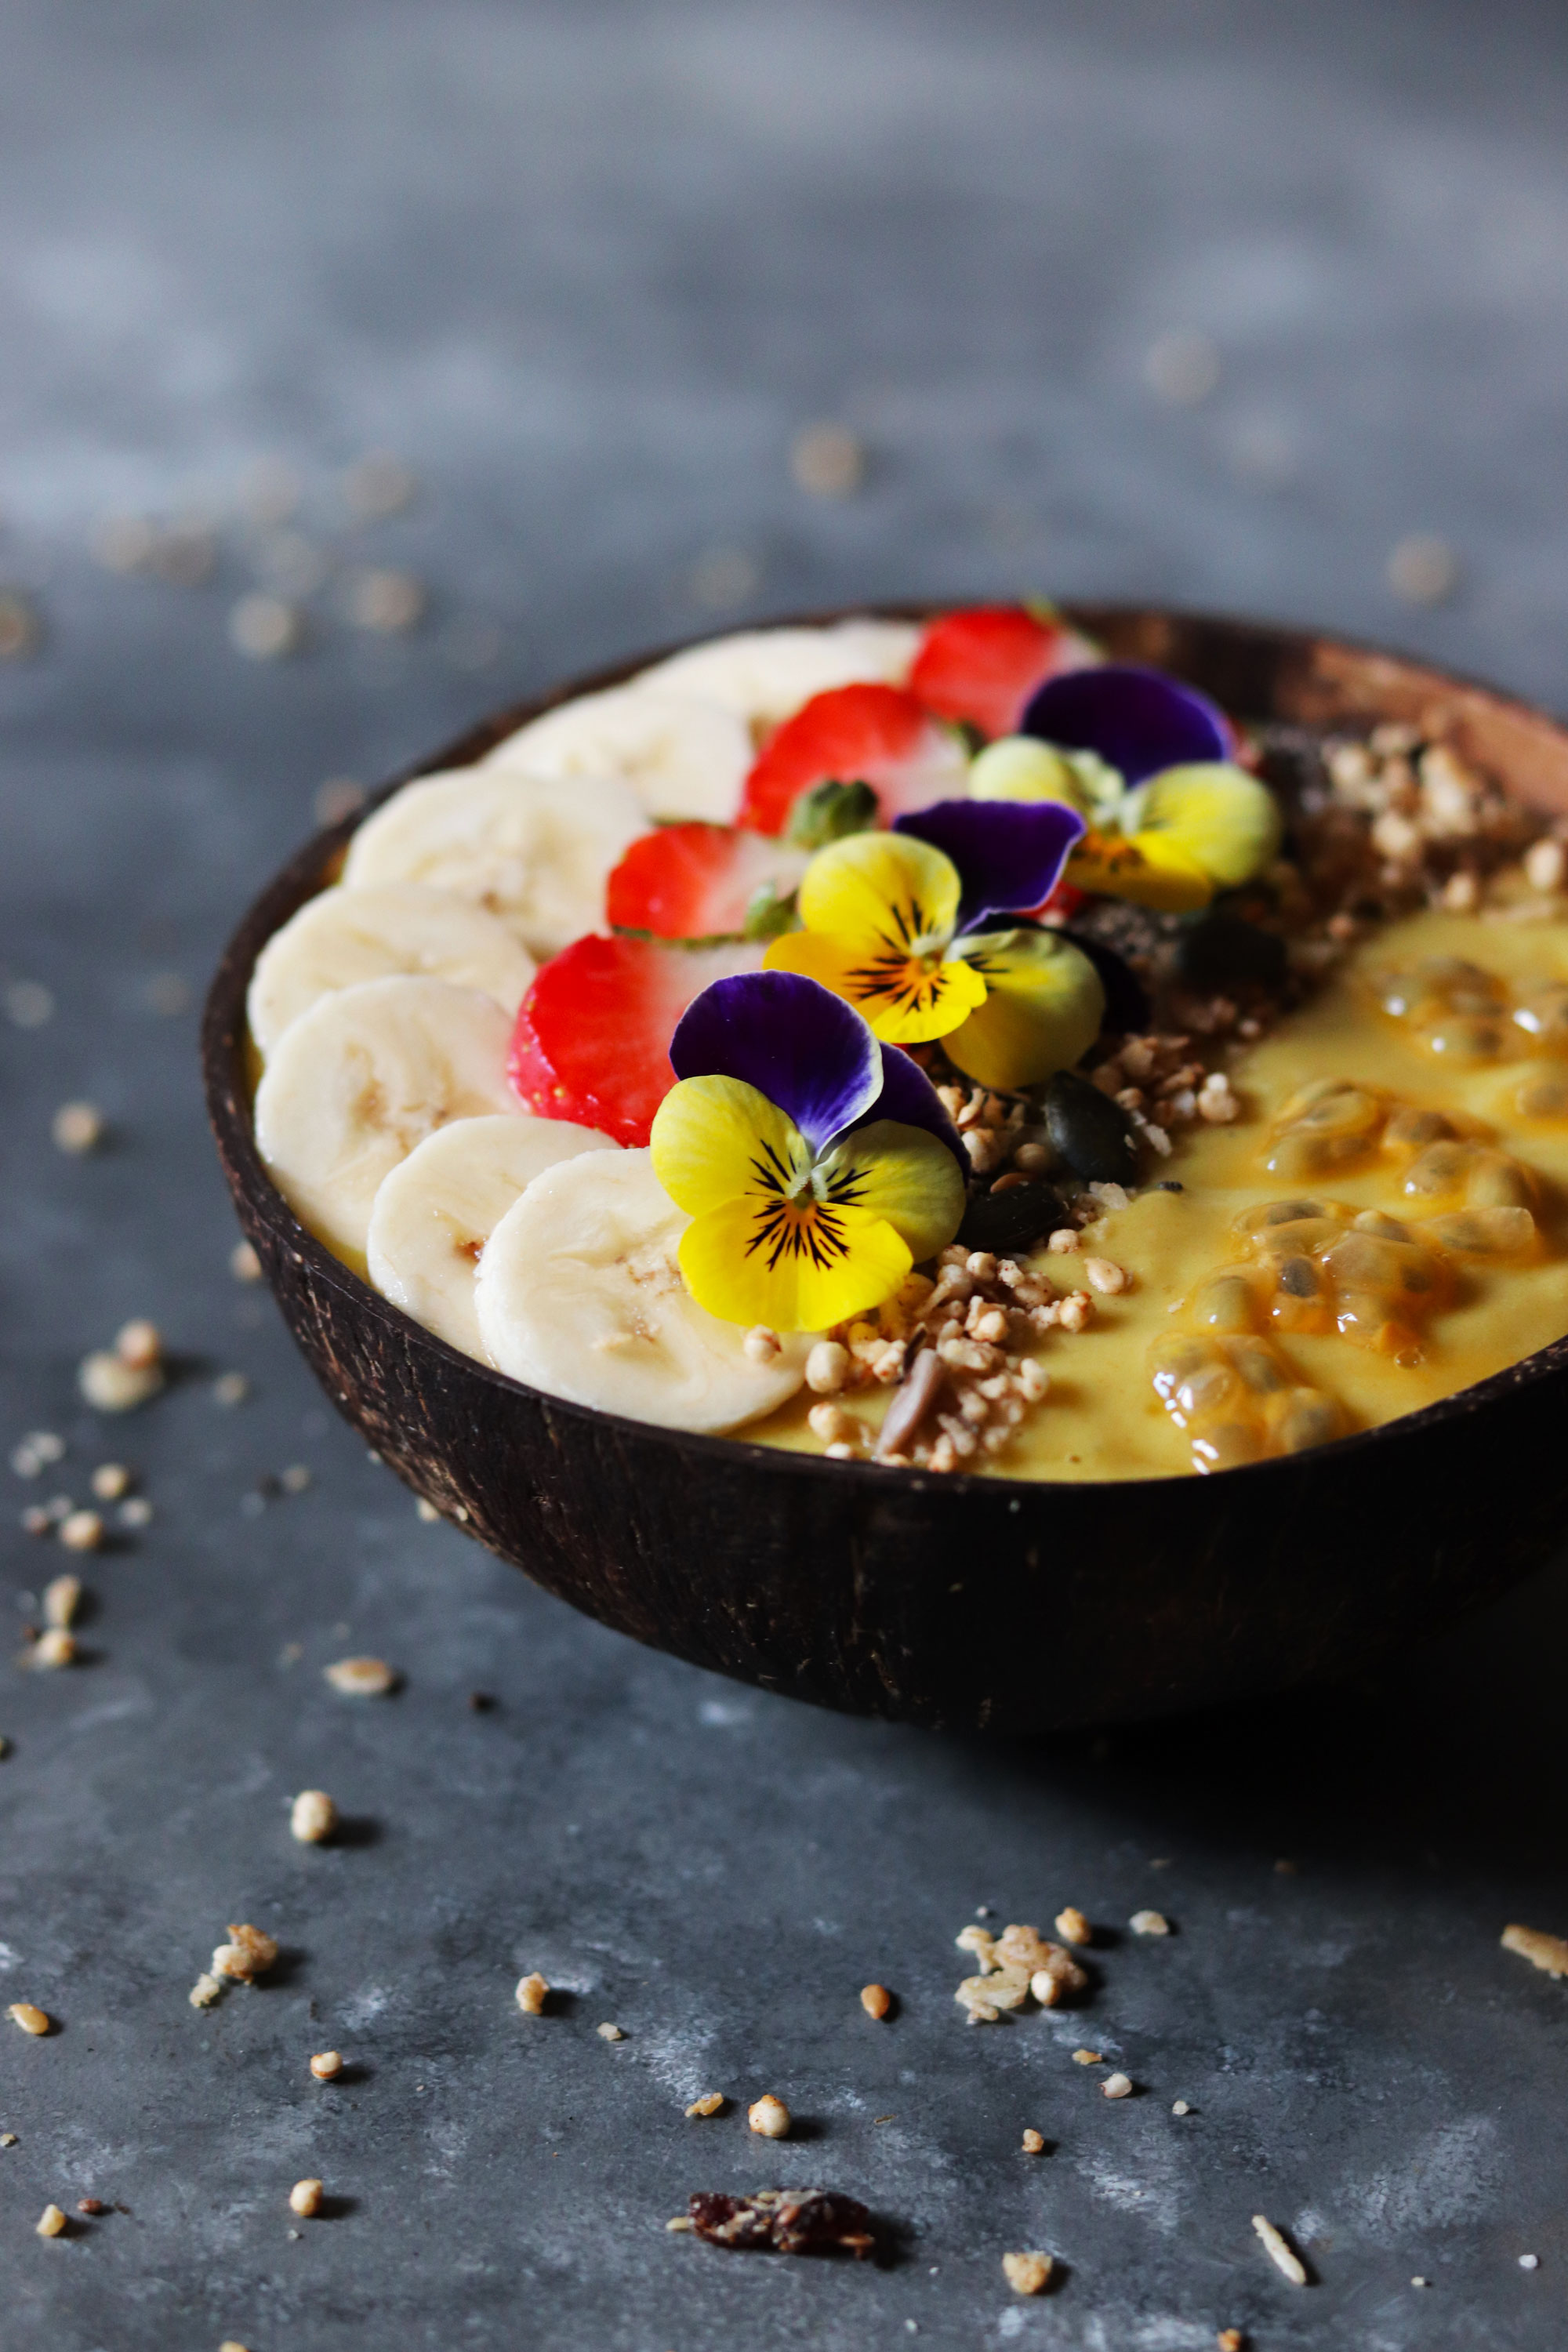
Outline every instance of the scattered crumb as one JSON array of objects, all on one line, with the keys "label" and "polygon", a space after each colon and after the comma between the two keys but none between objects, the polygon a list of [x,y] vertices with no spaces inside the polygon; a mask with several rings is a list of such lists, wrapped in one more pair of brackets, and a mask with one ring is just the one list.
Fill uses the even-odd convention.
[{"label": "scattered crumb", "polygon": [[[19,2144],[18,2136],[12,2131],[0,2132],[0,2147],[9,2147]],[[1528,2260],[1533,2262],[1533,2258],[1521,2258],[1521,2260]]]},{"label": "scattered crumb", "polygon": [[1022,2135],[1022,2151],[1031,2155],[1037,2155],[1043,2153],[1046,2144],[1043,2136],[1034,2127],[1026,2127]]},{"label": "scattered crumb", "polygon": [[105,1531],[103,1520],[99,1513],[89,1509],[74,1510],[65,1517],[58,1528],[59,1540],[68,1549],[79,1551],[91,1551],[101,1548]]},{"label": "scattered crumb", "polygon": [[233,1408],[244,1402],[249,1391],[249,1382],[243,1373],[231,1370],[221,1375],[213,1382],[212,1392],[214,1402],[221,1407]]},{"label": "scattered crumb", "polygon": [[1568,1977],[1568,1939],[1511,1923],[1505,1927],[1500,1939],[1503,1948],[1526,1958],[1536,1968],[1555,1978]]},{"label": "scattered crumb", "polygon": [[54,1578],[46,1587],[41,1597],[46,1622],[49,1627],[62,1630],[70,1627],[80,1605],[82,1591],[81,1580],[71,1573]]},{"label": "scattered crumb", "polygon": [[49,1628],[39,1636],[26,1654],[26,1663],[37,1670],[54,1670],[75,1664],[79,1656],[74,1635],[62,1628]]},{"label": "scattered crumb", "polygon": [[792,2119],[790,2112],[784,2103],[773,2095],[767,2094],[759,2098],[748,2109],[748,2126],[754,2134],[773,2139],[781,2139],[789,2134]]},{"label": "scattered crumb", "polygon": [[1103,2053],[1081,2047],[1072,2053],[1073,2063],[1082,2065],[1091,2065],[1102,2063]]},{"label": "scattered crumb", "polygon": [[36,2227],[37,2234],[45,2238],[56,2238],[65,2232],[68,2227],[67,2216],[56,2203],[47,2205]]},{"label": "scattered crumb", "polygon": [[1002,2265],[1009,2285],[1019,2295],[1037,2295],[1044,2291],[1049,2281],[1054,2266],[1053,2257],[1039,2252],[1006,2252],[1002,2256]]},{"label": "scattered crumb", "polygon": [[1091,1941],[1092,1930],[1085,1916],[1075,1906],[1066,1906],[1058,1916],[1054,1923],[1058,1933],[1066,1944],[1083,1947]]},{"label": "scattered crumb", "polygon": [[595,2031],[598,2037],[609,2042],[617,2042],[626,2038],[623,2030],[618,2024],[609,2021],[600,2022]]},{"label": "scattered crumb", "polygon": [[121,1363],[134,1370],[145,1370],[159,1366],[163,1360],[163,1342],[158,1328],[147,1318],[134,1318],[122,1326],[114,1341],[114,1352]]},{"label": "scattered crumb", "polygon": [[1241,2329],[1227,2327],[1217,2334],[1216,2340],[1216,2352],[1244,2352],[1245,2339]]},{"label": "scattered crumb", "polygon": [[293,1465],[285,1468],[280,1475],[279,1483],[284,1492],[289,1495],[299,1495],[308,1490],[313,1482],[313,1475],[309,1467],[303,1465]]},{"label": "scattered crumb", "polygon": [[83,1359],[79,1368],[78,1385],[84,1401],[96,1411],[118,1412],[135,1410],[159,1393],[165,1382],[163,1369],[156,1363],[137,1367],[126,1363],[116,1352],[96,1351]]},{"label": "scattered crumb", "polygon": [[221,1998],[224,1987],[218,1978],[207,1972],[202,1972],[188,1995],[189,2004],[197,2009],[205,2009],[211,2006]]},{"label": "scattered crumb", "polygon": [[1166,1937],[1172,1932],[1170,1923],[1161,1912],[1144,1908],[1134,1914],[1129,1923],[1133,1933],[1142,1936]]},{"label": "scattered crumb", "polygon": [[289,2194],[289,2204],[291,2211],[303,2218],[311,2218],[320,2214],[323,2197],[323,2183],[319,2178],[308,2178],[297,2181]]},{"label": "scattered crumb", "polygon": [[98,1499],[116,1502],[127,1494],[132,1482],[131,1471],[121,1464],[109,1463],[100,1465],[92,1472],[90,1481],[91,1491]]},{"label": "scattered crumb", "polygon": [[416,1503],[416,1517],[425,1524],[434,1524],[439,1521],[441,1515],[438,1509],[426,1498],[418,1497]]},{"label": "scattered crumb", "polygon": [[94,2217],[101,2215],[110,2210],[103,2200],[92,2196],[88,2196],[78,2200],[77,2210],[84,2215]]},{"label": "scattered crumb", "polygon": [[891,2007],[891,1995],[886,1988],[879,1983],[872,1983],[863,1987],[859,1997],[862,2007],[870,2017],[879,2020],[886,2018]]},{"label": "scattered crumb", "polygon": [[62,1105],[55,1113],[51,1125],[52,1139],[58,1149],[70,1156],[82,1156],[95,1150],[103,1138],[105,1128],[104,1117],[95,1105],[86,1101],[72,1101]]},{"label": "scattered crumb", "polygon": [[347,1696],[366,1696],[388,1695],[398,1686],[400,1676],[397,1671],[378,1658],[364,1656],[342,1658],[323,1669],[325,1677],[335,1690]]},{"label": "scattered crumb", "polygon": [[1262,2214],[1252,2216],[1252,2226],[1272,2261],[1286,2278],[1300,2287],[1308,2284],[1308,2274],[1300,2259],[1277,2227]]},{"label": "scattered crumb", "polygon": [[337,1828],[339,1816],[334,1801],[325,1791],[307,1789],[293,1799],[290,1815],[291,1835],[300,1843],[321,1843],[330,1838]]},{"label": "scattered crumb", "polygon": [[540,2015],[544,2011],[550,1990],[547,1981],[539,1972],[535,1971],[522,1977],[516,1987],[515,1997],[518,2007],[524,2014]]},{"label": "scattered crumb", "polygon": [[31,2036],[39,2037],[48,2034],[51,2030],[51,2020],[44,2011],[30,2002],[15,2002],[7,2006],[5,2014],[21,2030]]},{"label": "scattered crumb", "polygon": [[1417,2274],[1411,2277],[1410,2284],[1413,2288],[1423,2289],[1429,2285],[1429,2281],[1423,2275]]},{"label": "scattered crumb", "polygon": [[1539,2267],[1539,2257],[1533,2253],[1526,2253],[1521,2255],[1518,2259],[1520,2268],[1529,2271],[1533,2271]]},{"label": "scattered crumb", "polygon": [[343,2062],[341,2053],[334,2050],[313,2054],[309,2062],[311,2076],[320,2081],[331,2081],[342,2073]]},{"label": "scattered crumb", "polygon": [[254,592],[240,597],[228,615],[228,637],[235,649],[251,659],[262,660],[277,659],[293,653],[304,640],[303,616],[295,605],[267,593]]},{"label": "scattered crumb", "polygon": [[689,2216],[677,2216],[668,2220],[665,2225],[667,2232],[673,2234],[690,2233],[695,2231],[696,2224]]},{"label": "scattered crumb", "polygon": [[211,1965],[214,1975],[247,1982],[268,1972],[276,1964],[280,1950],[276,1939],[251,1925],[229,1923],[229,1942],[215,1948]]},{"label": "scattered crumb", "polygon": [[17,1475],[26,1478],[37,1477],[43,1469],[62,1459],[67,1450],[65,1440],[55,1432],[42,1431],[27,1433],[15,1447],[10,1457],[11,1466]]},{"label": "scattered crumb", "polygon": [[261,1261],[252,1244],[243,1239],[233,1247],[228,1261],[230,1273],[237,1281],[247,1284],[253,1284],[262,1280],[263,1271]]},{"label": "scattered crumb", "polygon": [[1184,2099],[1178,2099],[1173,2104],[1171,2111],[1173,2116],[1180,2117],[1189,2115],[1192,2111],[1190,2103]]},{"label": "scattered crumb", "polygon": [[701,2096],[687,2106],[684,2111],[687,2118],[706,2118],[720,2113],[726,2105],[725,2095],[716,2092],[711,2092]]},{"label": "scattered crumb", "polygon": [[1443,539],[1428,532],[1403,537],[1394,547],[1387,559],[1386,572],[1389,585],[1403,601],[1420,605],[1435,605],[1445,602],[1457,588],[1461,572],[1458,556]]},{"label": "scattered crumb", "polygon": [[1291,1875],[1297,1874],[1298,1865],[1295,1861],[1288,1858],[1276,1859],[1274,1865],[1275,1874]]},{"label": "scattered crumb", "polygon": [[1134,2087],[1131,2078],[1123,2073],[1116,2072],[1108,2076],[1101,2084],[1102,2096],[1110,2100],[1125,2099],[1131,2095]]},{"label": "scattered crumb", "polygon": [[132,1496],[121,1505],[119,1515],[121,1524],[127,1528],[142,1529],[152,1524],[154,1516],[152,1503],[146,1497]]},{"label": "scattered crumb", "polygon": [[[771,1362],[782,1350],[782,1341],[776,1332],[765,1325],[758,1325],[748,1330],[742,1342],[742,1350],[750,1361],[760,1364]],[[814,1387],[817,1384],[811,1380],[808,1357],[807,1384]]]},{"label": "scattered crumb", "polygon": [[862,443],[851,430],[842,425],[824,422],[804,427],[795,436],[790,453],[790,471],[798,488],[810,496],[838,499],[851,495],[861,486],[866,471],[866,453]]},{"label": "scattered crumb", "polygon": [[353,625],[384,635],[401,634],[416,626],[425,612],[426,600],[424,586],[412,573],[394,569],[373,568],[358,573],[348,583],[347,613]]}]

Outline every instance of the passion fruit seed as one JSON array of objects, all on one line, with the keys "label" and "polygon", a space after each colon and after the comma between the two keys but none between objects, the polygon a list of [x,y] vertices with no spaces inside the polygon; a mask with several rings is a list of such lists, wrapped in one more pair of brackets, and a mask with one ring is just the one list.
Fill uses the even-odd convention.
[{"label": "passion fruit seed", "polygon": [[1199,1475],[1303,1450],[1343,1433],[1346,1423],[1336,1401],[1323,1391],[1297,1384],[1282,1355],[1268,1339],[1205,1336],[1168,1339],[1155,1351],[1152,1367],[1153,1386],[1175,1424],[1190,1437],[1193,1467]]}]

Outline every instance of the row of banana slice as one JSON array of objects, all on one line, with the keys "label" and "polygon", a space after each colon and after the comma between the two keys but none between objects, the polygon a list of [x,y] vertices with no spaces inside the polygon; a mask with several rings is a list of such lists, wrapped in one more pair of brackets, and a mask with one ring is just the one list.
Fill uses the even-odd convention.
[{"label": "row of banana slice", "polygon": [[790,1340],[764,1365],[745,1355],[742,1332],[700,1309],[685,1289],[675,1254],[687,1220],[662,1192],[646,1151],[625,1151],[596,1131],[521,1112],[504,1074],[513,1016],[541,960],[602,923],[606,877],[632,841],[659,817],[732,817],[759,739],[815,693],[859,680],[902,681],[919,635],[904,625],[864,618],[824,628],[750,632],[685,651],[615,689],[564,704],[508,738],[478,767],[416,780],[356,829],[340,884],[309,901],[258,959],[247,1011],[264,1068],[256,1100],[257,1141],[271,1174],[300,1221],[394,1302],[452,1345],[537,1388],[659,1426],[730,1429],[774,1410],[800,1388],[809,1336]]}]

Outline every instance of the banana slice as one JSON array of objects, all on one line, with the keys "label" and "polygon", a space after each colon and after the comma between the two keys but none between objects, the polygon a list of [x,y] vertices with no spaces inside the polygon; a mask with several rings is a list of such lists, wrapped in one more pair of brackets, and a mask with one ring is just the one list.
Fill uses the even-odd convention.
[{"label": "banana slice", "polygon": [[819,628],[782,628],[739,633],[683,650],[639,674],[632,682],[635,688],[699,697],[721,705],[743,719],[755,737],[772,730],[817,693],[861,681],[904,685],[923,632],[917,625],[860,617]]},{"label": "banana slice", "polygon": [[331,887],[307,903],[268,942],[258,961],[247,999],[250,1034],[264,1057],[270,1055],[285,1030],[322,996],[349,986],[399,974],[426,975],[482,990],[512,1015],[534,974],[533,961],[505,925],[480,907],[450,893],[407,883],[364,889]]},{"label": "banana slice", "polygon": [[601,925],[607,877],[633,840],[650,827],[632,788],[615,778],[525,776],[509,770],[486,767],[447,772],[408,783],[356,830],[342,879],[352,889],[409,882],[439,888],[478,904],[503,922],[542,961]]},{"label": "banana slice", "polygon": [[440,979],[398,976],[362,983],[325,996],[285,1031],[256,1091],[255,1118],[258,1146],[276,1184],[302,1223],[356,1271],[364,1271],[367,1233],[376,1192],[387,1174],[432,1132],[452,1120],[517,1110],[504,1075],[512,1023],[489,995]]},{"label": "banana slice", "polygon": [[457,1119],[431,1134],[384,1179],[374,1199],[366,1251],[371,1281],[382,1294],[449,1344],[488,1364],[474,1303],[476,1267],[489,1235],[536,1175],[547,1168],[586,1152],[619,1150],[614,1139],[591,1128],[518,1113]]},{"label": "banana slice", "polygon": [[618,777],[632,788],[647,816],[668,820],[700,819],[726,824],[734,818],[755,750],[748,728],[737,711],[695,695],[629,685],[577,698],[542,715],[499,744],[483,764],[545,777]]},{"label": "banana slice", "polygon": [[791,1335],[765,1365],[747,1357],[742,1328],[711,1317],[687,1292],[676,1255],[688,1218],[665,1194],[646,1149],[590,1155],[542,1172],[497,1225],[480,1260],[475,1293],[480,1332],[497,1368],[523,1382],[572,1401],[662,1427],[704,1432],[726,1431],[774,1410],[799,1390],[813,1335]]}]

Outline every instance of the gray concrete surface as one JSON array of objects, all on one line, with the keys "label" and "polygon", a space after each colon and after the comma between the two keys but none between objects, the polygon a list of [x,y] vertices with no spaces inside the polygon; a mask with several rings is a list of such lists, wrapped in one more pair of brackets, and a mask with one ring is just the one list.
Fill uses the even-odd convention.
[{"label": "gray concrete surface", "polygon": [[[6,2352],[332,2352],[360,2347],[1028,2347],[1198,2352],[1232,2324],[1263,2352],[1557,2347],[1563,2341],[1568,1992],[1497,1948],[1506,1918],[1566,1930],[1561,1681],[1568,1600],[1561,1576],[1355,1688],[1142,1734],[1006,1751],[823,1717],[699,1675],[581,1622],[414,1508],[330,1413],[260,1297],[227,1275],[232,1231],[196,1095],[194,1003],[227,928],[333,773],[374,778],[504,696],[668,635],[822,599],[1053,588],[1247,608],[1393,637],[1566,704],[1567,32],[1549,6],[1025,5],[790,6],[276,0],[268,7],[4,0],[0,14],[0,571],[43,619],[37,657],[0,666],[3,1432],[60,1431],[70,1451],[36,1484],[7,1477],[8,1659],[62,1555],[15,1530],[21,1507],[130,1459],[157,1517],[89,1563],[84,1664],[51,1676],[0,1669],[0,1985],[59,2019],[47,2041],[0,2032],[0,2344]],[[970,2032],[952,2002],[955,1933],[978,1906],[1042,1923],[1068,1899],[1114,1927],[1153,1902],[1180,1932],[1108,1945],[1089,2010]],[[663,2231],[690,2189],[811,2179],[861,2194],[891,2225],[884,2268],[730,2257]],[[270,452],[302,478],[299,534],[331,561],[297,658],[247,663],[225,634],[235,600],[300,554],[242,517],[239,478]],[[171,1394],[123,1424],[76,1402],[74,1362],[132,1313],[153,1315],[183,1360]],[[199,509],[216,519],[217,569],[199,589],[110,572],[89,551],[106,516]],[[197,2014],[184,1996],[231,1918],[269,1926],[287,1948],[276,1981]],[[788,476],[790,436],[815,416],[846,419],[870,452],[858,497],[814,502]],[[354,566],[408,567],[429,590],[425,625],[383,642],[343,617]],[[342,469],[373,446],[397,450],[422,485],[406,516],[361,528],[344,511]],[[705,2089],[784,2095],[805,2127],[776,2151],[681,2108]],[[1401,606],[1384,566],[1409,532],[1441,534],[1463,572],[1442,607]],[[1144,356],[1170,331],[1212,338],[1220,381],[1195,406],[1155,396]],[[342,1701],[320,1668],[349,1649],[382,1653],[407,1675],[394,1700]],[[334,1791],[353,1832],[330,1851],[290,1843],[285,1799],[311,1783]],[[110,1147],[69,1161],[47,1139],[57,1103],[82,1095],[110,1117]],[[1260,2208],[1296,2231],[1315,2284],[1288,2286],[1250,2234]],[[1065,2265],[1049,2298],[1012,2298],[998,2257],[1039,2245]],[[1140,2095],[1114,2106],[1068,2055],[1082,2041],[1124,2064]],[[535,1965],[572,1996],[554,2018],[521,2020],[510,1986]],[[116,2207],[55,2243],[32,2235],[46,2200]],[[288,2187],[311,2173],[337,2201],[292,2238]],[[870,1977],[900,1996],[879,2027],[856,2003]],[[325,2045],[353,2062],[331,2088],[305,2072]],[[211,1382],[235,1368],[252,1391],[226,1412]]]}]

